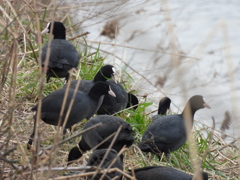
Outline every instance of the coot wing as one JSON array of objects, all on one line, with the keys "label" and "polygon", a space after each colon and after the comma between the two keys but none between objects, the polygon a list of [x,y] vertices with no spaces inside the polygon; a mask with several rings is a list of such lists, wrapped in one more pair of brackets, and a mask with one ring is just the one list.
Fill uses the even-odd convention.
[{"label": "coot wing", "polygon": [[156,142],[154,143],[159,142],[169,144],[173,143],[180,140],[183,137],[181,136],[185,136],[185,128],[183,123],[182,122],[183,120],[180,115],[171,115],[167,116],[164,116],[156,120],[148,127],[143,136],[143,137],[142,141],[146,141],[148,139],[152,139]]}]

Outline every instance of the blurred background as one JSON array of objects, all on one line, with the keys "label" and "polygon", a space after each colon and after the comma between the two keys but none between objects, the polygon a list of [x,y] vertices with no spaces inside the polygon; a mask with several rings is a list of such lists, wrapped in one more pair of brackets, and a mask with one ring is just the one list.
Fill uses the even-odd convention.
[{"label": "blurred background", "polygon": [[[239,58],[240,38],[239,34],[240,30],[240,1],[236,0],[229,1],[225,0],[214,0],[210,1],[198,0],[194,1],[186,0],[143,0],[135,1],[131,0],[107,1],[102,0],[97,2],[95,1],[68,1],[67,4],[72,6],[72,9],[67,11],[72,17],[73,22],[78,25],[80,32],[91,32],[86,38],[87,43],[94,52],[100,44],[100,49],[106,56],[106,62],[117,65],[119,71],[126,71],[133,78],[131,82],[133,90],[136,90],[138,96],[147,97],[147,101],[153,101],[155,106],[150,106],[149,112],[157,108],[157,104],[161,97],[168,96],[172,99],[173,104],[171,107],[173,112],[181,112],[188,98],[196,94],[200,94],[205,97],[205,101],[210,105],[212,109],[204,109],[198,112],[195,116],[196,120],[209,126],[213,124],[211,117],[215,117],[217,129],[219,129],[221,124],[224,119],[224,114],[228,111],[232,121],[230,128],[227,132],[230,136],[239,137],[240,133],[239,111],[240,103],[240,62]],[[127,82],[131,79],[128,77],[123,77]],[[61,0],[59,6],[63,5]]]}]

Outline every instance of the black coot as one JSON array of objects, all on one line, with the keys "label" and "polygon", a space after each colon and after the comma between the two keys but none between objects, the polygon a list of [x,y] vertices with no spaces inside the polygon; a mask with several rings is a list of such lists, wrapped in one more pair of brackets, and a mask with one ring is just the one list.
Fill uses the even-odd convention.
[{"label": "black coot", "polygon": [[171,99],[167,97],[164,97],[160,100],[158,110],[158,114],[153,116],[152,118],[152,122],[153,121],[165,115],[166,115],[167,110],[170,108],[171,100]]},{"label": "black coot", "polygon": [[202,96],[198,95],[194,95],[196,96],[191,97],[187,103],[182,113],[177,115],[170,115],[161,117],[152,122],[152,123],[147,129],[144,134],[142,138],[142,142],[139,145],[139,147],[142,151],[147,152],[151,152],[159,157],[163,152],[167,155],[169,154],[168,153],[172,152],[180,148],[187,140],[187,136],[185,126],[185,122],[184,117],[190,114],[191,120],[191,125],[192,127],[193,119],[194,115],[196,111],[205,107],[210,108],[204,101]]},{"label": "black coot", "polygon": [[[80,58],[80,57],[74,45],[70,42],[66,40],[66,30],[62,22],[54,22],[53,24],[53,28],[52,33],[54,36],[53,40],[51,41],[50,48],[50,54],[46,72],[47,82],[49,82],[51,76],[52,77],[56,78],[57,77],[61,78],[65,77],[67,82],[69,77],[69,73],[68,71],[73,68],[77,68]],[[42,67],[44,67],[44,62],[45,62],[48,50],[48,44],[47,42],[42,49],[41,59],[42,61]],[[42,31],[42,34],[46,33],[50,33],[52,23],[48,23],[46,28]]]},{"label": "black coot", "polygon": [[[93,148],[96,146],[109,136],[116,132],[120,126],[122,126],[121,130],[112,148],[119,152],[125,144],[128,148],[129,147],[133,144],[134,140],[133,134],[134,132],[132,129],[131,125],[124,120],[118,117],[107,115],[100,115],[90,119],[85,125],[83,129],[85,129],[95,125],[95,124],[102,123],[102,126],[99,127],[91,131],[84,134],[83,134],[82,138],[78,144],[78,147],[75,147],[70,150],[68,157],[68,162],[75,160],[81,157],[83,152],[84,152]],[[97,148],[100,149],[108,148],[113,139],[113,136]]]},{"label": "black coot", "polygon": [[111,87],[112,91],[116,94],[116,98],[112,98],[111,96],[106,95],[103,100],[102,104],[99,109],[97,113],[100,115],[102,114],[106,114],[111,115],[122,110],[126,108],[128,101],[128,93],[127,93],[119,82],[115,82],[111,79],[110,79],[106,81]]},{"label": "black coot", "polygon": [[[103,159],[103,158],[107,151],[107,149],[100,149],[93,151],[93,152],[90,156],[87,165],[90,166],[95,166],[101,169],[107,169],[112,162],[115,158],[117,159],[116,162],[111,165],[110,168],[117,168],[121,170],[123,170],[123,165],[122,160],[118,157],[117,156],[118,152],[116,150],[112,149],[110,151],[107,155],[106,159],[103,162],[102,166],[100,168],[99,166]],[[107,173],[103,180],[107,180],[111,179],[120,180],[122,175],[121,174],[120,172],[116,171],[115,172],[109,173]],[[98,173],[95,177],[88,177],[91,178],[93,180],[98,180],[101,178],[102,174]]]},{"label": "black coot", "polygon": [[126,108],[131,108],[129,107],[134,106],[133,109],[137,109],[139,107],[137,106],[139,103],[138,99],[134,94],[128,93],[128,100]]},{"label": "black coot", "polygon": [[[81,91],[77,91],[72,108],[71,108],[69,116],[67,120],[65,128],[69,128],[73,125],[77,123],[85,118],[89,119],[93,115],[96,113],[97,109],[99,106],[99,101],[101,96],[103,95],[110,94],[111,96],[115,96],[115,94],[111,91],[110,87],[107,83],[103,82],[97,82],[91,89],[88,94]],[[41,118],[44,122],[48,124],[57,126],[59,122],[59,118],[63,100],[66,89],[60,89],[53,92],[46,97],[42,100],[41,113]],[[64,121],[66,115],[68,110],[69,105],[74,93],[74,89],[69,89],[69,91],[67,99],[65,106],[64,112],[62,117],[62,121]],[[28,143],[28,145],[32,145],[32,140],[34,136],[34,129],[30,139]],[[33,111],[37,111],[38,105],[37,105],[32,108]],[[36,114],[34,118],[36,122]],[[59,124],[61,125],[64,123],[62,122]],[[34,124],[34,128],[35,130],[35,126]]]},{"label": "black coot", "polygon": [[[111,65],[106,65],[100,68],[100,69],[95,76],[93,80],[73,80],[70,85],[70,88],[75,89],[78,81],[80,81],[80,83],[78,89],[78,90],[82,91],[86,93],[90,92],[89,91],[96,82],[103,81],[107,81],[107,79],[113,78],[115,80],[116,71],[114,67]],[[67,86],[67,84],[66,84],[63,86],[64,90]]]},{"label": "black coot", "polygon": [[[149,167],[145,167],[137,169],[134,170],[135,174],[137,180],[161,180],[159,179],[166,180],[192,180],[193,177],[190,175],[186,173],[170,167],[160,166],[151,166]],[[201,173],[203,180],[208,180],[208,174],[204,172]]]}]

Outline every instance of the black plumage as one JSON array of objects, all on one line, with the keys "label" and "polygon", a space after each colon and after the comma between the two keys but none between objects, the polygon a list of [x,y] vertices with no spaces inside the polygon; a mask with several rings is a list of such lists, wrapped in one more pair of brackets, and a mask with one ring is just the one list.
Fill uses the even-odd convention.
[{"label": "black plumage", "polygon": [[[145,167],[137,169],[134,170],[135,175],[137,180],[192,180],[193,177],[190,175],[186,173],[170,167],[160,166],[148,166],[150,167]],[[208,174],[204,172],[202,172],[199,176],[201,175],[203,180],[208,180]]]},{"label": "black plumage", "polygon": [[134,94],[128,93],[128,100],[126,108],[130,108],[130,107],[134,106],[133,109],[137,109],[139,107],[137,105],[139,104],[139,100],[138,99]]},{"label": "black plumage", "polygon": [[[102,95],[111,94],[109,95],[115,96],[115,95],[111,90],[108,84],[104,82],[97,82],[91,89],[88,94],[81,91],[77,91],[75,96],[73,105],[68,116],[65,128],[69,128],[73,125],[84,119],[84,118],[89,119],[95,112],[96,114],[97,109],[99,106],[99,102]],[[48,124],[57,126],[58,124],[62,126],[67,113],[70,102],[73,97],[74,93],[74,89],[69,89],[69,90],[61,122],[59,122],[60,113],[64,97],[66,90],[64,89],[60,89],[53,92],[46,97],[42,100],[41,113],[41,118],[44,122]],[[32,134],[28,144],[31,145],[32,143],[32,139],[34,136],[34,130]],[[38,104],[32,108],[33,111],[37,111],[38,107]],[[34,117],[35,121],[37,113]],[[35,126],[34,124],[34,128],[35,130]]]},{"label": "black plumage", "polygon": [[[81,157],[83,152],[84,152],[93,148],[96,146],[109,136],[116,132],[120,128],[118,127],[122,126],[121,130],[114,144],[113,145],[112,149],[114,149],[118,152],[121,150],[124,145],[126,145],[126,147],[130,147],[133,143],[134,141],[133,132],[131,125],[124,120],[118,117],[107,115],[100,115],[93,118],[92,118],[85,124],[84,129],[88,128],[96,124],[101,123],[103,125],[93,130],[82,135],[82,138],[78,144],[78,147],[75,147],[70,150],[68,157],[68,162],[75,160]],[[108,148],[113,139],[113,136],[97,148],[100,149]]]},{"label": "black plumage", "polygon": [[106,114],[111,115],[120,111],[126,108],[128,101],[128,94],[119,82],[115,82],[111,79],[110,79],[106,81],[110,86],[114,93],[116,94],[116,98],[112,98],[111,96],[106,95],[103,100],[102,104],[99,109],[97,113],[100,115],[102,114]]},{"label": "black plumage", "polygon": [[206,107],[210,108],[204,101],[202,96],[198,95],[194,95],[196,96],[191,97],[187,103],[182,113],[181,114],[164,116],[159,118],[152,122],[152,123],[147,129],[144,134],[142,138],[142,142],[139,145],[139,147],[142,151],[147,152],[151,152],[159,157],[163,152],[168,155],[169,153],[174,151],[178,149],[187,141],[187,137],[184,117],[190,117],[186,120],[189,120],[188,123],[191,123],[191,128],[193,123],[193,118],[196,111],[202,108]]},{"label": "black plumage", "polygon": [[167,110],[170,108],[171,100],[171,99],[167,97],[164,97],[160,100],[158,110],[158,114],[153,116],[152,117],[152,121],[153,121],[165,115],[166,115]]},{"label": "black plumage", "polygon": [[[80,57],[74,45],[70,42],[66,40],[66,30],[62,22],[54,22],[53,25],[52,32],[53,36],[54,36],[52,41],[50,43],[50,47],[49,52],[50,50],[49,59],[46,71],[47,82],[49,82],[51,76],[52,77],[57,78],[55,77],[61,78],[65,77],[67,82],[69,77],[69,73],[68,71],[73,68],[77,68],[78,64],[80,60]],[[44,63],[45,63],[48,52],[48,48],[49,44],[47,42],[42,49],[41,59],[42,63],[42,67],[44,67]],[[42,31],[42,34],[46,33],[50,33],[52,23],[48,23],[47,27]]]},{"label": "black plumage", "polygon": [[[117,156],[118,152],[116,150],[112,149],[111,149],[107,155],[105,160],[104,160],[102,165],[100,168],[100,163],[101,163],[107,151],[107,149],[100,149],[93,151],[93,152],[90,156],[87,165],[90,166],[95,166],[99,169],[107,169],[110,165],[110,169],[111,168],[117,168],[121,170],[123,170],[123,165],[122,160],[118,157]],[[120,180],[122,175],[120,172],[116,171],[115,172],[109,173],[108,173],[104,176],[103,180],[109,180],[111,179]],[[97,174],[97,175],[93,177],[88,177],[93,180],[97,180],[101,178],[102,174],[100,173]],[[111,167],[110,164],[112,163],[115,158],[116,158],[116,162],[111,165]]]},{"label": "black plumage", "polygon": [[[114,66],[110,65],[106,65],[100,68],[100,69],[95,76],[93,80],[77,80],[73,80],[70,85],[70,88],[75,89],[78,82],[79,81],[80,81],[80,83],[78,87],[78,90],[82,91],[86,93],[90,92],[89,91],[96,82],[103,81],[107,81],[107,79],[113,78],[115,81],[115,75],[117,74],[115,69]],[[66,84],[63,86],[64,90],[67,86],[67,84]]]},{"label": "black plumage", "polygon": [[[125,108],[127,104],[128,100],[127,92],[124,89],[120,83],[115,80],[115,76],[117,73],[115,69],[112,65],[104,65],[99,71],[96,75],[93,80],[90,81],[86,80],[80,80],[80,84],[78,88],[78,90],[85,92],[88,92],[89,90],[93,85],[94,84],[99,81],[104,81],[109,84],[113,92],[115,93],[116,97],[112,98],[111,96],[105,95],[100,107],[97,113],[100,114],[113,114]],[[76,86],[78,80],[75,80],[71,82],[70,87],[74,89]],[[66,84],[65,86],[62,88],[66,88]],[[112,79],[109,78],[114,78]]]}]

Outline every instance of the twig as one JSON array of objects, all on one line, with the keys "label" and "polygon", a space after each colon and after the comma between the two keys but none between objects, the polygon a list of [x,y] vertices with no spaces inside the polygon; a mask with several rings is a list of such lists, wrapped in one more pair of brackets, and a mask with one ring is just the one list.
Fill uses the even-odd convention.
[{"label": "twig", "polygon": [[[85,166],[71,167],[65,166],[67,167],[55,167],[51,168],[51,171],[79,171],[88,170],[95,169],[91,166]],[[44,168],[40,168],[35,171],[49,171],[49,167],[42,167]]]},{"label": "twig", "polygon": [[133,146],[141,155],[146,164],[148,164],[150,167],[151,164],[146,158],[143,154],[141,150],[140,150],[138,146],[134,145]]},{"label": "twig", "polygon": [[[115,132],[113,133],[103,140],[97,145],[91,149],[93,151],[99,147],[100,146],[111,138],[117,133]],[[78,147],[80,152],[82,152],[82,151],[77,143],[77,147]],[[72,163],[77,161],[79,160],[74,160],[72,161],[70,162]]]},{"label": "twig", "polygon": [[[101,168],[110,151],[116,140],[122,128],[122,124],[118,129],[110,145],[109,146],[109,147],[106,152],[101,162],[98,167],[99,168]],[[94,175],[95,177],[98,172],[97,170]],[[102,176],[101,178],[103,178]]]},{"label": "twig", "polygon": [[[105,42],[101,42],[101,44],[104,44],[114,46],[122,47],[126,48],[139,50],[144,51],[154,52],[158,52],[164,54],[166,54],[179,57],[189,58],[197,60],[201,60],[199,58],[188,56],[184,54],[178,54],[166,52],[157,50],[145,49],[133,47],[124,45],[109,43]],[[95,43],[100,43],[96,41],[87,40],[88,42]]]},{"label": "twig", "polygon": [[[63,176],[55,178],[49,179],[50,180],[60,180],[70,178],[83,177],[90,176],[94,175],[95,172],[87,172],[85,173],[78,174],[67,176]],[[121,173],[122,174],[126,177],[133,180],[134,178],[128,174],[117,168],[111,168],[111,170],[110,168],[108,172],[110,172],[108,173],[114,172],[116,171]],[[99,170],[99,173],[103,173],[106,171],[104,170]],[[98,169],[98,167],[94,167],[97,169]]]},{"label": "twig", "polygon": [[235,162],[225,156],[219,151],[218,152],[220,155],[221,156],[226,159],[229,161],[227,162],[230,162],[234,164],[235,165],[239,164]]},{"label": "twig", "polygon": [[111,115],[113,116],[120,113],[126,111],[124,110],[128,110],[139,105],[143,104],[145,103],[141,103],[137,104],[128,108],[126,108]]},{"label": "twig", "polygon": [[68,41],[70,41],[83,36],[90,34],[90,32],[87,32],[80,34],[68,39]]},{"label": "twig", "polygon": [[79,136],[92,130],[98,128],[96,127],[102,126],[102,123],[99,123],[86,129],[74,135],[59,142],[54,145],[49,146],[43,150],[48,150],[52,148],[53,146],[57,146],[61,145],[66,142]]},{"label": "twig", "polygon": [[127,150],[127,148],[125,148],[125,145],[113,160],[107,168],[106,170],[101,177],[100,180],[102,180],[105,176],[109,170],[117,160],[123,152]]}]

